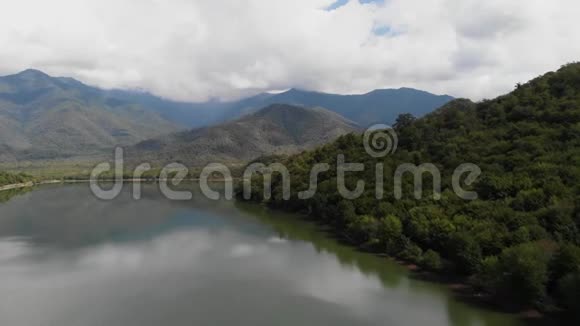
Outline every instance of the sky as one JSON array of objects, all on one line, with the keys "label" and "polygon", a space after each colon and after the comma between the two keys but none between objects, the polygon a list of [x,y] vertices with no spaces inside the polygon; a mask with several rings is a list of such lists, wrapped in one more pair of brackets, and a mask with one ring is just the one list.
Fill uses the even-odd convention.
[{"label": "sky", "polygon": [[192,101],[214,99],[229,100],[262,92],[295,88],[345,94],[364,93],[377,88],[414,87],[432,92],[477,100],[494,97],[512,90],[516,84],[580,59],[580,1],[572,0],[235,0],[0,0],[0,75],[12,74],[28,68],[40,69],[52,75],[74,77],[88,84],[105,88],[142,89],[170,99]]}]

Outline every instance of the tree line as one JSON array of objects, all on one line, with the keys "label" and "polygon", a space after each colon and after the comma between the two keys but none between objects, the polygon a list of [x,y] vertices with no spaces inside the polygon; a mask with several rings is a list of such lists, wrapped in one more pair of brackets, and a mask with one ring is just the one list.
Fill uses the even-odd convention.
[{"label": "tree line", "polygon": [[31,181],[33,181],[33,177],[30,176],[22,173],[14,174],[0,171],[0,187],[3,186],[14,184],[25,183]]}]

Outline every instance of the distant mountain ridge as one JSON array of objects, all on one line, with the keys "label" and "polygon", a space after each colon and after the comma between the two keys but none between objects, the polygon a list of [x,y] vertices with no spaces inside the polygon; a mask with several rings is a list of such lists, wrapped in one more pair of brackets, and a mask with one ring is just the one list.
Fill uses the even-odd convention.
[{"label": "distant mountain ridge", "polygon": [[136,163],[146,162],[163,164],[178,162],[191,166],[201,166],[211,162],[236,163],[246,162],[260,156],[278,154],[291,154],[329,142],[345,134],[358,131],[359,127],[354,123],[335,113],[322,108],[309,108],[280,104],[275,104],[233,121],[210,127],[206,127],[173,134],[145,141],[127,150],[126,159]]},{"label": "distant mountain ridge", "polygon": [[239,118],[273,104],[285,104],[310,107],[323,107],[344,117],[364,127],[374,123],[392,124],[399,113],[406,113],[421,116],[432,111],[451,100],[450,96],[439,96],[409,88],[377,90],[361,95],[339,95],[293,89],[277,94],[263,93],[237,101],[227,102],[212,101],[201,103],[178,102],[158,97],[149,93],[123,90],[105,90],[86,85],[72,78],[50,76],[38,70],[30,69],[17,74],[0,77],[0,162],[58,158],[99,153],[114,146],[128,146],[149,139],[181,130],[216,125]]},{"label": "distant mountain ridge", "polygon": [[151,108],[167,120],[180,123],[192,128],[214,125],[249,114],[272,104],[286,104],[310,107],[322,107],[339,114],[363,126],[367,126],[376,123],[393,124],[397,116],[402,113],[410,113],[418,117],[422,116],[440,107],[454,99],[453,97],[446,95],[436,95],[423,91],[410,88],[388,89],[378,89],[361,95],[342,95],[303,90],[293,88],[279,94],[263,93],[236,101],[226,102],[213,101],[193,103],[179,102],[163,99],[147,93],[116,90],[108,91],[109,96],[119,100],[135,103]]},{"label": "distant mountain ridge", "polygon": [[447,95],[435,95],[427,92],[409,88],[401,88],[399,89],[385,89],[375,90],[365,94],[355,95],[340,95],[294,89],[278,94],[262,94],[234,103],[228,111],[228,115],[242,115],[268,105],[279,103],[312,107],[322,107],[339,114],[346,118],[355,122],[362,126],[367,126],[378,123],[387,124],[393,124],[398,115],[404,113],[410,113],[419,117],[431,112],[455,98]]}]

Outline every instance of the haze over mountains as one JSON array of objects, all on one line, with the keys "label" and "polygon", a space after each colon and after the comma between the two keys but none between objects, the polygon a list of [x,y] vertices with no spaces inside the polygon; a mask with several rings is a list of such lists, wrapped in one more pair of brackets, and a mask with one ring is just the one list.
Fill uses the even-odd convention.
[{"label": "haze over mountains", "polygon": [[292,89],[278,94],[265,93],[233,102],[212,101],[203,103],[183,103],[160,98],[148,93],[122,90],[104,90],[86,85],[72,78],[52,77],[40,71],[30,69],[14,75],[0,77],[0,162],[23,160],[50,159],[107,152],[116,145],[127,146],[183,130],[220,124],[255,112],[269,105],[279,103],[310,107],[323,107],[344,117],[364,127],[374,123],[392,123],[399,113],[409,113],[420,116],[430,112],[451,100],[450,96],[439,96],[409,88],[378,90],[362,95],[336,95]]}]

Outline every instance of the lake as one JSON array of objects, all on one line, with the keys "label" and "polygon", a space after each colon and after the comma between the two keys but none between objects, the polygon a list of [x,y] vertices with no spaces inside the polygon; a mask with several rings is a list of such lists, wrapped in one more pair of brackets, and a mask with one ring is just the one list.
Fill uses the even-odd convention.
[{"label": "lake", "polygon": [[296,216],[270,211],[261,206],[231,201],[212,201],[197,194],[192,201],[179,202],[166,200],[153,184],[144,186],[142,200],[132,200],[129,186],[115,201],[102,201],[93,197],[87,185],[43,186],[0,202],[0,326],[70,326],[285,325],[345,325],[514,326],[519,324],[513,316],[480,309],[458,301],[445,286],[413,279],[405,268],[387,259],[360,252],[338,243],[315,226]]}]

